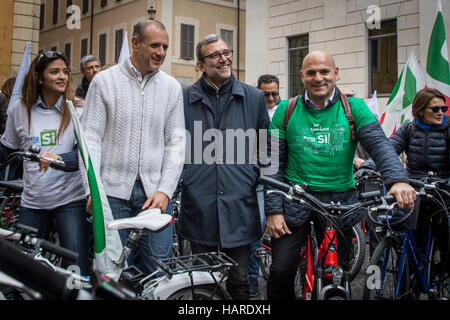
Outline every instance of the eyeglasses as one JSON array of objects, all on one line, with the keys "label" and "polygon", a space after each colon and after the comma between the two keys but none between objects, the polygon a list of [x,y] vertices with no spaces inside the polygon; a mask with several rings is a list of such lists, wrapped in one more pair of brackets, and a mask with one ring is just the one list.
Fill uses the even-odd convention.
[{"label": "eyeglasses", "polygon": [[272,98],[277,98],[279,96],[279,92],[264,92],[264,96],[267,98],[270,96],[274,97]]},{"label": "eyeglasses", "polygon": [[232,56],[233,52],[233,50],[225,50],[221,52],[213,52],[213,53],[202,58],[202,61],[207,58],[209,58],[212,60],[219,60],[222,55],[226,58],[230,58]]},{"label": "eyeglasses", "polygon": [[440,111],[438,110],[442,110],[443,113],[447,112],[449,107],[447,106],[434,106],[430,107],[425,107],[431,109],[433,113],[436,113]]},{"label": "eyeglasses", "polygon": [[44,56],[48,58],[50,58],[56,56],[62,56],[63,54],[63,53],[59,51],[55,51],[49,50],[47,51],[43,51],[41,52],[39,57],[38,62],[39,63]]}]

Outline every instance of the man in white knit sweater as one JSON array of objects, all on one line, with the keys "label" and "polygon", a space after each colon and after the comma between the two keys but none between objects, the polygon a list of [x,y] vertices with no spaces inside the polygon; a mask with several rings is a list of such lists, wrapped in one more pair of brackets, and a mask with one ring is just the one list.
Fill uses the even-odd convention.
[{"label": "man in white knit sweater", "polygon": [[[181,86],[176,80],[159,69],[165,58],[169,42],[168,34],[163,24],[155,20],[151,20],[135,24],[132,39],[132,53],[130,58],[117,65],[99,73],[92,81],[85,102],[85,108],[81,120],[94,168],[99,172],[115,219],[132,217],[149,208],[160,208],[162,212],[171,214],[172,210],[169,201],[176,187],[183,167],[185,142],[183,102]],[[159,233],[141,237],[139,245],[142,272],[153,272],[155,268],[150,257],[161,258],[169,257],[171,253],[173,229],[170,227]],[[128,236],[127,230],[119,230],[123,244]],[[127,263],[133,264],[133,254]]]}]

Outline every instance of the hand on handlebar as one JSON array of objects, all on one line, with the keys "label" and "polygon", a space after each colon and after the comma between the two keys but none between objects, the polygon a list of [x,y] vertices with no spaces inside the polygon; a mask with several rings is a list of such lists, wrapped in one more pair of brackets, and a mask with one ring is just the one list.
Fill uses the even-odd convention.
[{"label": "hand on handlebar", "polygon": [[292,233],[286,224],[284,218],[282,214],[275,214],[267,216],[266,223],[266,229],[271,237],[278,238],[279,238],[287,234],[292,234]]},{"label": "hand on handlebar", "polygon": [[[39,172],[43,172],[42,171],[46,172],[51,164],[49,161],[43,159],[39,159]],[[55,160],[55,161],[58,160],[59,156],[53,153],[49,152],[43,152],[41,155],[41,157],[49,158]]]},{"label": "hand on handlebar", "polygon": [[414,205],[414,203],[416,199],[416,193],[415,189],[408,184],[402,182],[398,182],[393,184],[388,193],[388,195],[394,195],[396,199],[399,208],[403,208],[412,209]]}]

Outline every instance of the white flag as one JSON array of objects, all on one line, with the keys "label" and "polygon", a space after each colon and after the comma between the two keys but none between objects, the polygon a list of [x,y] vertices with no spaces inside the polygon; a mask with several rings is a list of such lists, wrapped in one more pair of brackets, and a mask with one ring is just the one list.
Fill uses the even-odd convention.
[{"label": "white flag", "polygon": [[380,117],[379,114],[379,109],[378,104],[377,95],[376,91],[375,91],[371,99],[367,104],[369,108],[373,114],[376,118],[378,121]]},{"label": "white flag", "polygon": [[94,268],[114,279],[118,281],[114,262],[118,261],[122,250],[122,245],[118,230],[109,230],[105,227],[109,221],[114,220],[110,206],[100,178],[97,172],[95,172],[83,134],[83,130],[73,103],[69,100],[66,101],[72,116],[72,121],[75,133],[77,144],[87,175],[91,197],[94,241]]},{"label": "white flag", "polygon": [[26,48],[25,48],[23,57],[22,58],[18,74],[17,75],[13,90],[11,94],[10,100],[8,106],[8,110],[10,106],[11,106],[18,100],[22,97],[22,88],[24,79],[29,70],[30,64],[31,64],[30,59],[30,50],[31,42],[27,42]]},{"label": "white flag", "polygon": [[125,33],[121,49],[118,61],[118,64],[125,60],[125,59],[130,57],[130,53],[128,44],[127,31],[125,31]]},{"label": "white flag", "polygon": [[386,111],[381,116],[380,122],[387,137],[389,137],[403,124],[412,120],[413,119],[412,112],[412,103],[417,92],[425,87],[425,80],[413,51],[412,51],[399,77],[386,107]]}]

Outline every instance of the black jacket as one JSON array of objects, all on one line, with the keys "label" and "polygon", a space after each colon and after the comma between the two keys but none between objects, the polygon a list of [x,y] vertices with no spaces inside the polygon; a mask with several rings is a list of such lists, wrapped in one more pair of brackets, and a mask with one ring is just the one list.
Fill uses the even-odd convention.
[{"label": "black jacket", "polygon": [[83,76],[82,81],[78,88],[77,88],[75,92],[75,96],[79,97],[80,98],[85,99],[86,96],[89,88],[90,82],[87,81],[86,77]]},{"label": "black jacket", "polygon": [[[364,148],[372,157],[378,165],[385,184],[389,187],[396,182],[407,182],[408,178],[396,154],[394,149],[385,135],[382,129],[377,121],[362,126],[357,133],[358,140]],[[295,226],[303,224],[309,217],[310,212],[305,206],[290,202],[279,195],[271,194],[265,196],[265,211],[266,215],[282,213],[288,226]],[[274,139],[271,141],[279,144],[279,170],[272,177],[284,182],[284,172],[286,167],[288,154],[287,139],[277,139],[273,137],[268,137]],[[331,196],[331,200],[350,204],[357,201],[356,190],[348,190],[350,191],[337,193],[335,196]],[[361,218],[360,214],[355,216],[342,223],[343,227],[351,225],[357,222]],[[338,88],[332,103],[337,103],[341,97]],[[320,196],[321,198],[326,197],[326,192],[321,192],[325,195]]]},{"label": "black jacket", "polygon": [[[240,82],[233,77],[217,92],[203,77],[193,85],[183,90],[186,129],[190,134],[187,140],[186,161],[182,175],[182,186],[180,232],[183,237],[199,244],[210,246],[220,246],[230,248],[251,244],[261,236],[260,220],[256,193],[255,189],[258,183],[256,170],[258,166],[252,157],[256,154],[246,145],[245,150],[239,150],[240,142],[232,135],[246,132],[250,134],[252,130],[257,134],[260,129],[268,129],[269,119],[265,101],[262,91]],[[219,131],[224,139],[218,138],[219,143],[214,145],[218,148],[212,151],[215,139],[207,134],[220,135]],[[214,162],[207,158],[208,154],[216,157]],[[258,146],[255,140],[253,146]],[[212,129],[219,129],[215,133]]]},{"label": "black jacket", "polygon": [[[429,130],[425,130],[414,122],[407,123],[401,126],[390,139],[394,147],[397,154],[406,153],[407,159],[407,170],[409,178],[418,179],[427,176],[428,172],[432,171],[442,178],[448,178],[450,173],[450,154],[448,136],[446,141],[446,131],[448,132],[450,124],[449,117],[445,123],[437,126],[432,126]],[[362,168],[378,169],[370,160],[362,164]]]}]

